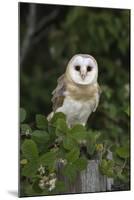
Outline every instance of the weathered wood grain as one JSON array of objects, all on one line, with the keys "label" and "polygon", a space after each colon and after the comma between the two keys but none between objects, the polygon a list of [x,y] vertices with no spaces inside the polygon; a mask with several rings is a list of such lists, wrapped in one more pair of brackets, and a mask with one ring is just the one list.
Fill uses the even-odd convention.
[{"label": "weathered wood grain", "polygon": [[75,179],[74,183],[70,183],[67,178],[67,177],[62,176],[61,173],[62,166],[60,164],[59,168],[59,172],[58,176],[59,180],[60,180],[64,181],[66,188],[66,192],[63,193],[77,193],[96,192],[111,191],[112,186],[113,182],[113,180],[112,178],[108,178],[100,173],[99,166],[99,160],[91,160],[89,161],[88,162],[87,169],[82,171],[79,175],[78,173],[76,180]]}]

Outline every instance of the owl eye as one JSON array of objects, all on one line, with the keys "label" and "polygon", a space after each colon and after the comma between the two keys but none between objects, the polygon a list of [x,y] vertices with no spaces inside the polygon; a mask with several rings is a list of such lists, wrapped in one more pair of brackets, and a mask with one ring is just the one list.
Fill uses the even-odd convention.
[{"label": "owl eye", "polygon": [[91,66],[87,66],[87,70],[88,72],[92,70],[92,67]]},{"label": "owl eye", "polygon": [[75,65],[75,70],[78,71],[80,71],[80,66],[78,64],[76,67]]}]

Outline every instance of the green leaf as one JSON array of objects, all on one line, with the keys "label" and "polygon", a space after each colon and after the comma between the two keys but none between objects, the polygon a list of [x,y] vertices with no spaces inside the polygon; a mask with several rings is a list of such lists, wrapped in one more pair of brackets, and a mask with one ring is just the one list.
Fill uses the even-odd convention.
[{"label": "green leaf", "polygon": [[21,148],[23,156],[25,156],[23,157],[29,160],[29,161],[33,161],[33,162],[37,160],[38,158],[38,150],[36,144],[33,140],[29,139],[26,139],[23,143]]},{"label": "green leaf", "polygon": [[77,160],[79,157],[80,152],[78,148],[76,148],[72,149],[69,153],[66,154],[66,158],[69,162],[73,162]]},{"label": "green leaf", "polygon": [[68,128],[65,120],[63,119],[59,119],[61,118],[57,119],[56,124],[56,134],[57,136],[61,136],[65,135],[68,130]]},{"label": "green leaf", "polygon": [[40,144],[46,144],[49,140],[50,136],[49,135],[46,131],[40,130],[35,130],[32,134],[31,138],[37,143]]},{"label": "green leaf", "polygon": [[71,133],[69,134],[72,134],[76,132],[85,132],[86,130],[85,126],[78,124],[75,125],[71,128],[69,132]]},{"label": "green leaf", "polygon": [[29,177],[34,176],[37,170],[38,166],[38,150],[36,145],[35,142],[30,139],[26,139],[23,143],[21,147],[23,157],[27,159],[28,161],[28,163],[22,168],[22,172],[21,172],[23,176]]},{"label": "green leaf", "polygon": [[51,152],[48,152],[43,155],[39,158],[39,163],[45,166],[48,166],[50,170],[54,168],[55,164],[56,164],[57,152],[49,151]]},{"label": "green leaf", "polygon": [[102,159],[101,163],[100,164],[100,170],[103,175],[105,175],[107,167],[107,160],[106,159]]},{"label": "green leaf", "polygon": [[121,171],[117,173],[117,177],[120,181],[125,182],[126,182],[127,179],[125,175],[121,172]]},{"label": "green leaf", "polygon": [[86,131],[84,126],[80,125],[75,125],[69,132],[74,139],[78,141],[86,139]]},{"label": "green leaf", "polygon": [[38,194],[42,193],[43,191],[39,186],[39,180],[35,180],[35,181],[32,186],[33,190]]},{"label": "green leaf", "polygon": [[114,161],[110,160],[102,159],[102,160],[100,164],[100,170],[102,174],[108,176],[109,177],[113,177],[114,175]]},{"label": "green leaf", "polygon": [[87,151],[89,155],[93,155],[95,151],[96,147],[94,143],[92,144],[91,142],[87,142]]},{"label": "green leaf", "polygon": [[46,153],[40,157],[40,162],[42,163],[49,162],[55,159],[56,157],[56,152],[51,151]]},{"label": "green leaf", "polygon": [[[122,159],[122,158],[118,156],[116,152],[114,152],[113,154],[113,158],[116,164],[116,165],[121,166],[124,164],[124,159]],[[114,150],[116,151],[116,149]]]},{"label": "green leaf", "polygon": [[75,182],[75,181],[77,174],[77,167],[73,164],[70,163],[68,164],[64,167],[62,172],[64,176],[68,178],[69,181],[74,182]]},{"label": "green leaf", "polygon": [[46,130],[48,126],[48,122],[44,115],[38,114],[36,116],[36,122],[37,128],[41,129]]},{"label": "green leaf", "polygon": [[24,191],[21,197],[26,196],[26,195],[29,196],[35,195],[33,189],[32,188],[32,184],[29,183],[28,180],[23,180],[25,181],[21,183],[23,183],[23,187]]},{"label": "green leaf", "polygon": [[26,116],[26,112],[24,108],[20,108],[20,121],[21,123],[25,120]]},{"label": "green leaf", "polygon": [[55,141],[56,137],[55,130],[57,129],[54,127],[52,127],[49,123],[48,127],[48,131],[50,138],[51,143],[53,143]]},{"label": "green leaf", "polygon": [[100,136],[100,132],[89,130],[91,131],[88,131],[86,136],[87,146],[87,152],[91,155],[93,155],[96,149],[96,143]]},{"label": "green leaf", "polygon": [[58,157],[61,158],[65,159],[66,151],[64,148],[64,147],[61,146],[58,151],[57,154]]},{"label": "green leaf", "polygon": [[65,138],[64,136],[63,143],[63,147],[68,150],[72,149],[73,148],[75,147],[73,146],[77,146],[77,145],[74,139],[70,136],[66,136]]},{"label": "green leaf", "polygon": [[109,169],[106,171],[106,175],[109,177],[113,177],[114,176],[114,172],[113,169]]},{"label": "green leaf", "polygon": [[65,192],[66,191],[66,187],[64,182],[62,181],[56,181],[56,188],[54,189],[54,193],[57,192],[57,193],[61,192]]},{"label": "green leaf", "polygon": [[30,126],[27,124],[21,124],[20,129],[21,127],[21,132],[22,134],[26,134],[27,131],[30,135],[32,131],[32,130]]},{"label": "green leaf", "polygon": [[21,174],[22,176],[31,177],[35,176],[36,173],[38,168],[38,164],[37,160],[33,161],[32,161],[26,164],[21,170]]},{"label": "green leaf", "polygon": [[86,169],[87,165],[87,159],[83,157],[78,159],[77,159],[74,164],[77,166],[77,170],[81,171],[82,170]]},{"label": "green leaf", "polygon": [[123,146],[125,147],[118,147],[116,150],[117,155],[122,158],[127,159],[125,158],[129,158],[129,147],[127,146]]},{"label": "green leaf", "polygon": [[95,131],[89,130],[91,131],[87,131],[87,134],[86,138],[87,140],[93,142],[91,143],[96,143],[96,141],[100,138],[101,134],[100,132],[96,131]]},{"label": "green leaf", "polygon": [[114,167],[114,161],[112,160],[107,160],[107,163],[108,167]]},{"label": "green leaf", "polygon": [[65,114],[61,112],[57,112],[57,114],[56,112],[51,120],[51,123],[54,124],[56,123],[58,119],[64,119],[62,120],[66,121],[66,117]]}]

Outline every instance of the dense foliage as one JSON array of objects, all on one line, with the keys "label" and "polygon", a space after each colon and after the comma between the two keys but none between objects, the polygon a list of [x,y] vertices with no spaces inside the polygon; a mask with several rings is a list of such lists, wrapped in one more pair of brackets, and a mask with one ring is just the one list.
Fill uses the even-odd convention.
[{"label": "dense foliage", "polygon": [[[119,147],[115,145],[112,150],[113,156],[112,161],[109,155],[110,151],[110,147],[107,142],[103,140],[103,136],[100,132],[89,129],[79,124],[69,128],[66,123],[66,116],[62,113],[56,113],[49,123],[43,115],[36,115],[36,122],[32,128],[28,124],[24,123],[26,115],[26,111],[21,108],[20,113],[21,127],[21,150],[20,161],[21,169],[20,167],[21,183],[21,190],[20,192],[21,196],[44,195],[57,194],[69,191],[64,182],[58,177],[59,169],[61,174],[66,177],[69,183],[75,183],[76,178],[78,174],[87,167],[88,160],[97,158],[100,162],[99,167],[102,174],[113,178],[124,183],[128,183],[129,174],[128,173],[129,149],[128,144]],[[59,168],[59,164],[62,164],[62,168]]]},{"label": "dense foliage", "polygon": [[[75,142],[78,148],[74,150],[73,155],[78,159],[82,159],[82,167],[86,163],[85,158],[91,158],[96,151],[100,151],[102,155],[102,161],[100,165],[100,171],[108,176],[112,176],[116,174],[115,181],[114,190],[118,190],[129,189],[129,175],[130,171],[129,166],[130,130],[129,107],[129,79],[130,57],[129,53],[130,48],[129,44],[130,20],[129,22],[130,10],[79,7],[59,6],[52,6],[35,4],[36,13],[35,24],[35,29],[32,36],[29,41],[29,47],[24,56],[21,53],[22,62],[20,68],[20,106],[25,108],[27,112],[26,124],[21,123],[21,141],[22,145],[21,149],[22,183],[22,194],[25,195],[37,193],[37,184],[40,179],[40,173],[37,173],[37,169],[40,168],[39,164],[44,164],[40,162],[42,156],[49,154],[50,159],[55,160],[59,159],[59,151],[56,153],[50,153],[53,149],[54,141],[60,137],[65,137],[59,145],[64,152],[62,159],[67,159],[67,155],[71,154],[70,147]],[[64,118],[60,118],[56,123],[57,130],[49,125],[44,117],[45,123],[40,122],[42,115],[45,116],[50,112],[52,107],[51,100],[51,93],[56,86],[57,79],[65,70],[68,61],[73,55],[79,53],[87,53],[93,55],[97,60],[99,68],[99,83],[102,89],[102,93],[99,106],[96,112],[92,114],[88,121],[86,128],[78,125],[75,130],[68,130]],[[29,19],[30,4],[20,3],[20,47],[25,47],[24,43],[28,27],[27,21]],[[80,138],[86,136],[87,143],[87,137],[91,137],[89,141],[90,145],[86,146],[88,155],[82,154],[81,156],[79,141],[75,141],[75,137],[71,140],[69,134],[71,131],[78,136],[80,130]],[[106,160],[106,152],[113,151],[113,161]],[[48,165],[46,169],[47,176],[51,174],[51,170]],[[45,194],[49,192],[56,193],[59,189],[49,191],[43,191]],[[42,114],[36,116],[36,127],[34,120],[36,113]],[[54,180],[56,175],[56,168],[54,168]],[[63,188],[63,183],[57,183],[61,186],[56,186]],[[76,170],[74,165],[73,171],[75,177]],[[69,169],[68,165],[65,165],[66,171]],[[25,112],[23,109],[23,118],[25,118]],[[82,137],[81,131],[86,133]],[[43,23],[46,19],[45,25],[41,26]],[[30,156],[27,152],[33,152]],[[53,18],[52,13],[56,13]],[[23,186],[26,186],[27,192]],[[97,133],[97,141],[95,138]],[[80,129],[77,133],[77,128]],[[60,133],[58,129],[62,130]]]}]

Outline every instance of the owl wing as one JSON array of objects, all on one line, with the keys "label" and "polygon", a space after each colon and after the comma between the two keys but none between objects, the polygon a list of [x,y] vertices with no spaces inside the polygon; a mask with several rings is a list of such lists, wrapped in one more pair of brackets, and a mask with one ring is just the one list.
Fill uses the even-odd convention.
[{"label": "owl wing", "polygon": [[62,106],[63,104],[63,102],[65,97],[66,85],[65,80],[65,76],[64,74],[58,78],[57,83],[58,83],[56,88],[52,93],[53,96],[51,102],[52,100],[53,106],[53,111],[55,112],[57,109],[58,108]]},{"label": "owl wing", "polygon": [[99,85],[98,83],[97,86],[98,92],[96,96],[96,100],[94,105],[93,112],[95,112],[98,106],[100,98],[101,92],[102,94],[102,90]]}]

